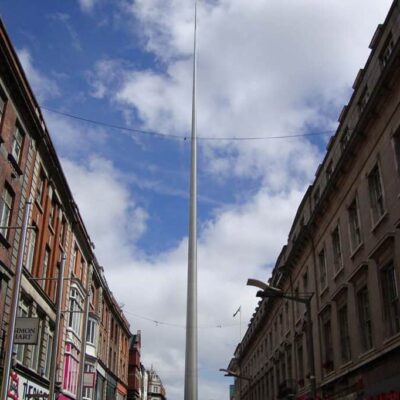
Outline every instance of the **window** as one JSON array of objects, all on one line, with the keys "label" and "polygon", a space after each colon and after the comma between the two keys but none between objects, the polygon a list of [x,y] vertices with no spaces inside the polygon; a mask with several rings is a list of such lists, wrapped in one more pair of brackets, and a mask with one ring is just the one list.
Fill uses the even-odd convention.
[{"label": "window", "polygon": [[63,388],[73,394],[77,393],[78,382],[79,370],[79,352],[75,349],[71,343],[67,343],[65,347],[64,367]]},{"label": "window", "polygon": [[320,282],[320,290],[323,291],[327,286],[327,271],[326,266],[325,251],[323,248],[318,255],[319,268]]},{"label": "window", "polygon": [[334,162],[330,161],[326,168],[326,180],[329,181],[332,175],[333,169],[333,163]]},{"label": "window", "polygon": [[64,217],[63,216],[61,223],[59,238],[60,243],[63,247],[65,243],[66,233],[66,221]]},{"label": "window", "polygon": [[96,321],[92,319],[89,319],[88,322],[87,330],[86,339],[87,342],[93,345],[96,345]]},{"label": "window", "polygon": [[[18,305],[18,316],[23,318],[28,317],[29,313],[29,307],[27,303],[23,300],[21,300]],[[18,345],[14,345],[14,351],[16,354],[16,359],[20,362],[22,363],[24,361],[25,345],[19,344]]]},{"label": "window", "polygon": [[48,268],[50,256],[50,249],[47,247],[46,246],[43,263],[42,277],[41,284],[42,288],[45,288],[46,286],[46,280],[48,272]]},{"label": "window", "polygon": [[303,351],[303,347],[301,339],[300,338],[297,344],[297,354],[298,370],[299,384],[300,386],[304,386],[304,364]]},{"label": "window", "polygon": [[[299,318],[300,316],[300,310],[299,303],[296,301],[294,304],[294,309],[296,316],[296,318]],[[299,297],[299,287],[297,286],[295,290],[294,288],[294,297]]]},{"label": "window", "polygon": [[23,135],[22,135],[20,127],[17,125],[15,128],[12,145],[11,153],[16,162],[19,163],[20,159],[23,141]]},{"label": "window", "polygon": [[43,172],[42,171],[39,175],[38,184],[36,194],[36,200],[41,206],[43,203],[44,194],[45,182],[45,177]]},{"label": "window", "polygon": [[371,172],[368,177],[369,189],[370,199],[372,211],[372,219],[375,224],[379,219],[385,212],[383,195],[383,191],[382,189],[380,173],[378,165],[376,165]]},{"label": "window", "polygon": [[340,142],[341,143],[341,147],[342,151],[346,148],[347,144],[349,141],[351,136],[351,132],[348,127],[346,127],[343,132]]},{"label": "window", "polygon": [[36,315],[36,318],[40,318],[39,319],[38,340],[36,345],[31,346],[32,350],[31,357],[31,364],[30,366],[33,370],[38,371],[40,363],[40,358],[44,345],[44,337],[43,333],[44,327],[44,322],[43,317],[40,317]]},{"label": "window", "polygon": [[323,345],[322,360],[323,363],[322,366],[325,372],[328,373],[333,370],[333,349],[332,334],[331,315],[330,308],[325,311],[321,318],[322,340]]},{"label": "window", "polygon": [[370,93],[368,87],[365,87],[359,99],[358,106],[361,113],[365,108],[368,102],[370,97]]},{"label": "window", "polygon": [[372,323],[370,314],[370,310],[368,292],[367,286],[363,286],[356,294],[357,299],[357,308],[359,321],[359,325],[361,340],[363,351],[366,351],[373,347],[372,332]]},{"label": "window", "polygon": [[381,63],[382,67],[385,67],[392,53],[394,47],[394,43],[392,35],[390,34],[387,39],[384,46],[379,58]]},{"label": "window", "polygon": [[52,200],[51,205],[49,217],[49,222],[50,226],[54,228],[55,226],[55,217],[56,215],[57,205],[55,200]]},{"label": "window", "polygon": [[337,226],[334,230],[331,235],[332,242],[333,256],[333,260],[335,272],[337,272],[342,269],[343,265],[342,256],[341,244],[339,226]]},{"label": "window", "polygon": [[323,367],[327,373],[333,370],[333,356],[332,333],[330,316],[326,316],[323,320],[322,327],[323,335],[323,345],[324,349],[323,356]]},{"label": "window", "polygon": [[285,316],[286,330],[288,331],[290,329],[289,322],[290,321],[289,316],[289,305],[286,301],[285,306]]},{"label": "window", "polygon": [[81,326],[83,307],[83,298],[82,296],[76,287],[72,287],[70,292],[69,307],[69,318],[68,325],[79,337],[81,330]]},{"label": "window", "polygon": [[37,228],[35,227],[30,228],[29,239],[27,246],[27,248],[26,267],[28,271],[32,272],[34,258],[36,245],[37,233]]},{"label": "window", "polygon": [[53,350],[54,329],[48,327],[48,331],[46,332],[47,346],[45,356],[45,374],[48,378],[49,376],[51,364],[51,358]]},{"label": "window", "polygon": [[397,283],[394,266],[393,262],[390,262],[387,266],[382,269],[380,273],[382,286],[381,284],[384,310],[384,318],[388,335],[391,336],[400,331],[400,320],[399,299],[397,289]]},{"label": "window", "polygon": [[341,356],[342,362],[346,362],[350,360],[351,354],[350,341],[348,323],[348,315],[347,304],[343,304],[338,310],[339,334],[340,338]]},{"label": "window", "polygon": [[287,367],[288,379],[292,379],[292,359],[291,352],[292,350],[290,346],[287,350]]},{"label": "window", "polygon": [[0,233],[3,237],[7,238],[8,236],[8,231],[7,226],[10,226],[12,211],[14,194],[13,193],[8,187],[9,186],[5,186],[3,190],[2,199],[1,211],[0,224]]},{"label": "window", "polygon": [[348,207],[349,222],[351,245],[353,252],[361,243],[361,234],[359,218],[358,211],[358,204],[357,199],[354,199],[349,208]]},{"label": "window", "polygon": [[71,261],[70,266],[70,270],[73,271],[74,275],[76,273],[77,255],[78,251],[77,247],[75,247],[72,253]]},{"label": "window", "polygon": [[[93,395],[93,388],[88,387],[84,387],[83,390],[83,399],[92,399]],[[95,373],[95,368],[93,365],[89,364],[85,364],[84,371],[84,372],[89,373]]]},{"label": "window", "polygon": [[318,185],[315,189],[314,196],[314,207],[317,204],[320,198],[320,189]]}]

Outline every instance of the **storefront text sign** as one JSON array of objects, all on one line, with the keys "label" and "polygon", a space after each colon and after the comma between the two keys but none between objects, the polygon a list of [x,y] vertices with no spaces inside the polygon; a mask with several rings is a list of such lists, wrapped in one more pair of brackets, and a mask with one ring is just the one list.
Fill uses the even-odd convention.
[{"label": "storefront text sign", "polygon": [[37,344],[39,327],[39,318],[17,318],[16,321],[15,331],[14,338],[14,344]]}]

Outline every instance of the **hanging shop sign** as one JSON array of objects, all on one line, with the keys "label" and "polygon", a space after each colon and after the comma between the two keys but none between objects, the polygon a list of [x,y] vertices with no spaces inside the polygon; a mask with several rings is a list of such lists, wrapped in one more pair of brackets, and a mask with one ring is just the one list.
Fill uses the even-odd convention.
[{"label": "hanging shop sign", "polygon": [[16,320],[15,330],[14,337],[14,344],[37,344],[38,339],[39,325],[39,318],[29,318],[17,317]]},{"label": "hanging shop sign", "polygon": [[94,388],[95,386],[95,380],[96,374],[93,372],[85,372],[83,376],[83,386],[87,388]]}]

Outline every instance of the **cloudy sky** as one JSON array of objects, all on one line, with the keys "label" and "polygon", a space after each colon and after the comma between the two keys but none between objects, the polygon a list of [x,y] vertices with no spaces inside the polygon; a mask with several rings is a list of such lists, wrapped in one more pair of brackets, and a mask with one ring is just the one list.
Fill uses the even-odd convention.
[{"label": "cloudy sky", "polygon": [[[122,305],[133,331],[142,330],[143,361],[148,368],[153,365],[163,379],[169,399],[182,400],[183,394],[188,208],[190,145],[191,97],[191,74],[194,0],[121,0],[19,1],[0,0],[0,12],[40,104],[46,108],[109,124],[170,135],[166,138],[89,123],[44,110],[48,126],[73,192],[96,248],[96,253],[115,296]],[[378,23],[384,22],[391,0],[198,0],[198,120],[199,150],[199,400],[227,400],[229,380],[217,371],[227,365],[239,340],[240,330],[239,317],[231,317],[241,304],[243,334],[256,303],[254,290],[245,286],[247,277],[267,279],[278,253],[285,243],[297,207],[325,151],[325,145],[336,127],[338,114],[351,95],[351,87],[359,68],[363,66],[369,54],[368,45]],[[303,134],[292,138],[275,138]]]}]

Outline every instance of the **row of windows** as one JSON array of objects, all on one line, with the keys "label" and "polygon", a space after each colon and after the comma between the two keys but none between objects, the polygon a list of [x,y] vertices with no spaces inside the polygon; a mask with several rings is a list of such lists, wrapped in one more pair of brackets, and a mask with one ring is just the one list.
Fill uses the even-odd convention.
[{"label": "row of windows", "polygon": [[[354,350],[351,346],[360,344],[358,350],[362,354],[374,347],[373,323],[371,313],[367,277],[367,272],[363,272],[354,285],[354,309],[352,314],[357,316],[355,321],[349,320],[349,304],[346,292],[336,300],[336,323],[338,328],[336,332],[336,338],[339,344],[339,360],[341,365],[351,361]],[[394,264],[391,260],[379,271],[379,280],[383,313],[382,314],[383,321],[374,321],[378,324],[384,323],[386,337],[390,337],[400,332],[400,302],[396,284],[396,280]],[[329,373],[335,368],[333,356],[334,342],[331,306],[321,315],[321,335],[323,348],[322,359],[322,368],[325,373]],[[287,379],[291,379],[292,372],[291,346],[289,345],[286,355],[281,353],[275,369],[276,378],[278,384]],[[244,376],[253,377],[268,359],[263,352],[264,347],[263,344],[243,368]],[[305,379],[304,358],[303,343],[302,339],[296,341],[298,377],[300,381]],[[272,340],[272,332],[265,340],[265,348],[267,347],[267,342]],[[351,341],[349,332],[355,332],[355,340]]]},{"label": "row of windows", "polygon": [[[368,183],[372,221],[373,227],[378,223],[385,213],[385,209],[383,187],[378,163],[371,171],[368,177]],[[350,256],[359,248],[363,241],[358,200],[357,195],[353,200],[348,208],[348,222],[351,252]],[[343,267],[343,258],[340,225],[339,223],[331,233],[331,244],[334,272],[335,276]],[[325,245],[318,255],[319,278],[320,290],[322,293],[328,285],[328,275]]]}]

